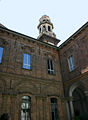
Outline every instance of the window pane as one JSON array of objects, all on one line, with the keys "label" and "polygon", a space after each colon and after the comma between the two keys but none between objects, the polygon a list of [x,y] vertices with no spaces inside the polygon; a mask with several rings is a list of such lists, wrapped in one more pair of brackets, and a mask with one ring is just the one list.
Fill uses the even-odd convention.
[{"label": "window pane", "polygon": [[26,62],[26,54],[24,54],[24,65]]},{"label": "window pane", "polygon": [[31,59],[31,58],[29,54],[24,54],[24,56],[23,60],[24,58],[23,63],[23,68],[28,69],[30,69]]},{"label": "window pane", "polygon": [[48,73],[50,74],[54,74],[53,63],[54,62],[50,59],[48,59]]},{"label": "window pane", "polygon": [[69,67],[70,71],[74,70],[75,67],[74,62],[73,56],[70,56],[68,60]]},{"label": "window pane", "polygon": [[51,66],[51,70],[53,70],[53,65],[52,60],[50,60]]},{"label": "window pane", "polygon": [[51,114],[52,120],[59,120],[58,109],[57,99],[55,98],[51,98]]},{"label": "window pane", "polygon": [[31,61],[30,55],[28,55],[28,63],[30,66],[30,59]]},{"label": "window pane", "polygon": [[52,70],[51,69],[50,74],[54,74],[54,70]]},{"label": "window pane", "polygon": [[48,69],[50,69],[50,60],[48,60]]},{"label": "window pane", "polygon": [[51,103],[57,103],[57,99],[55,98],[51,98]]},{"label": "window pane", "polygon": [[72,69],[74,69],[74,61],[72,56],[71,59]]},{"label": "window pane", "polygon": [[0,64],[2,61],[3,49],[4,48],[0,47]]},{"label": "window pane", "polygon": [[27,69],[30,69],[30,66],[27,66]]},{"label": "window pane", "polygon": [[31,98],[28,96],[24,96],[22,97],[21,110],[21,120],[31,120]]},{"label": "window pane", "polygon": [[52,120],[55,120],[55,116],[53,111],[52,114]]}]

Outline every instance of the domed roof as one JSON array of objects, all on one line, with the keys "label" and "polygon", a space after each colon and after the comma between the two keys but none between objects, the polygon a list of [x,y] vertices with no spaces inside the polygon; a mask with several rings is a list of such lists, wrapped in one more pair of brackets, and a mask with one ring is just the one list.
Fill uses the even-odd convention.
[{"label": "domed roof", "polygon": [[46,24],[47,23],[51,25],[53,29],[53,25],[49,17],[50,16],[44,15],[39,19],[39,23],[40,22],[37,28],[40,28],[38,27],[42,24]]},{"label": "domed roof", "polygon": [[49,16],[45,15],[44,15],[40,18],[39,22],[40,20],[40,23],[45,22],[50,22],[50,20]]}]

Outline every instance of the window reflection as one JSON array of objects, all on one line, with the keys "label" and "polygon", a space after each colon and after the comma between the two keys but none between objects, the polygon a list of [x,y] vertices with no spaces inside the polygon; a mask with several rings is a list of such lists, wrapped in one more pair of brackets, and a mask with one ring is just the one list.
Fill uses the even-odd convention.
[{"label": "window reflection", "polygon": [[21,110],[21,120],[31,120],[31,98],[28,96],[24,96],[22,97]]},{"label": "window reflection", "polygon": [[52,119],[50,120],[59,120],[58,111],[57,99],[55,98],[51,98],[51,117]]}]

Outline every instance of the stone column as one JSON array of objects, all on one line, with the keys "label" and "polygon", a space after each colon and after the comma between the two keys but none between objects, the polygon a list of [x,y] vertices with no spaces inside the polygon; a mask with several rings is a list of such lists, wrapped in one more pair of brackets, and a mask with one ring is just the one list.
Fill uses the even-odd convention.
[{"label": "stone column", "polygon": [[46,101],[46,120],[51,120],[51,116],[50,107],[50,100],[47,96]]},{"label": "stone column", "polygon": [[43,110],[42,97],[38,96],[36,98],[36,108],[37,106],[36,111],[36,120],[43,120]]},{"label": "stone column", "polygon": [[47,111],[47,106],[46,101],[46,97],[44,97],[42,98],[43,106],[43,120],[47,120],[47,115],[46,117]]},{"label": "stone column", "polygon": [[36,120],[37,120],[36,115],[37,115],[37,111],[36,108],[37,110],[36,102],[36,98],[37,97],[33,96],[31,98],[31,119]]},{"label": "stone column", "polygon": [[[58,111],[60,112],[58,112],[60,120],[67,120],[66,105],[65,100],[66,99],[62,99],[58,98]],[[64,114],[63,115],[63,113],[64,113]]]},{"label": "stone column", "polygon": [[71,116],[70,115],[69,103],[68,102],[70,101],[66,101],[66,106],[67,110],[68,120],[70,120]]},{"label": "stone column", "polygon": [[61,101],[58,97],[57,101],[58,100],[57,102],[58,106],[58,115],[61,120],[62,120],[63,116],[63,114],[61,105]]},{"label": "stone column", "polygon": [[14,115],[14,120],[17,120],[21,119],[21,100],[19,95],[14,98],[15,99],[14,104],[14,112],[15,110]]},{"label": "stone column", "polygon": [[36,95],[35,99],[36,97],[36,120],[39,120],[39,99]]},{"label": "stone column", "polygon": [[74,112],[73,101],[73,97],[70,97],[70,104],[71,114],[72,120],[74,120]]}]

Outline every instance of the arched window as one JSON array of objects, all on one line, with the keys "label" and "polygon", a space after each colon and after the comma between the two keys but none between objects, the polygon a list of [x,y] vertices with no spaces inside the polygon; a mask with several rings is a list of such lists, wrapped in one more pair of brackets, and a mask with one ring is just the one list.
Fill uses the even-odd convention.
[{"label": "arched window", "polygon": [[51,98],[51,120],[59,120],[58,112],[58,108],[57,99],[55,98]]},{"label": "arched window", "polygon": [[22,97],[21,110],[21,120],[31,120],[31,98],[28,96],[24,96]]},{"label": "arched window", "polygon": [[50,26],[48,26],[48,31],[51,31]]},{"label": "arched window", "polygon": [[46,30],[46,26],[44,24],[43,29],[45,32]]}]

